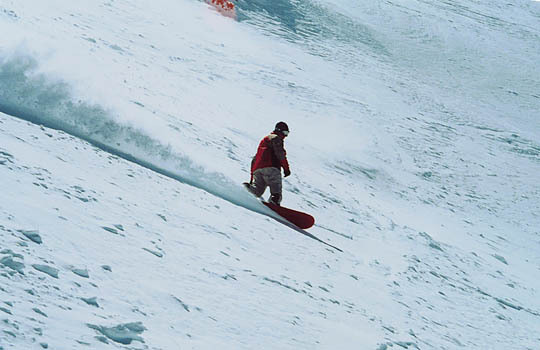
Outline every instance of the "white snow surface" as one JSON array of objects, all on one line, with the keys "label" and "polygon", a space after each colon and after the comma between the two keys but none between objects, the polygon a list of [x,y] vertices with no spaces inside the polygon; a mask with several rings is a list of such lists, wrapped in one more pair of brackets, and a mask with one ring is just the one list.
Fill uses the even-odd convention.
[{"label": "white snow surface", "polygon": [[[0,9],[0,350],[68,349],[540,349],[540,90],[540,3],[532,1],[436,0],[363,1],[337,0],[278,0],[271,2],[238,0],[236,21],[195,0],[124,0],[66,1],[1,0]],[[249,179],[249,165],[259,141],[282,119],[292,130],[285,142],[293,175],[284,180],[283,205],[310,213],[317,219],[310,233],[344,251],[339,252],[269,217],[270,212],[239,185]]]}]

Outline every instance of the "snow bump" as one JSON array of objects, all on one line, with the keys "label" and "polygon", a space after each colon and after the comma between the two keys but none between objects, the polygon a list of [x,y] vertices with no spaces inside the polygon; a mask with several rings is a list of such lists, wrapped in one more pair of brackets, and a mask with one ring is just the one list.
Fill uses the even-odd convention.
[{"label": "snow bump", "polygon": [[75,274],[81,277],[85,278],[89,278],[89,274],[87,269],[81,269],[73,268],[71,271]]},{"label": "snow bump", "polygon": [[58,274],[59,270],[53,267],[46,265],[37,264],[33,264],[32,267],[37,270],[46,274],[54,278],[58,279]]},{"label": "snow bump", "polygon": [[24,274],[24,271],[23,271],[25,267],[24,263],[13,260],[13,256],[6,256],[1,259],[0,260],[0,264],[1,264],[21,274]]},{"label": "snow bump", "polygon": [[144,343],[143,337],[138,336],[146,329],[141,322],[135,322],[131,323],[122,324],[112,327],[108,327],[95,325],[91,324],[87,324],[88,327],[97,331],[107,338],[115,342],[127,345],[131,344],[134,341],[138,341]]},{"label": "snow bump", "polygon": [[42,244],[42,239],[38,232],[39,231],[31,230],[18,230],[18,232],[22,233],[25,237],[38,244]]},{"label": "snow bump", "polygon": [[97,302],[97,297],[93,297],[89,298],[79,298],[87,304],[93,306],[98,307],[99,309],[99,304]]}]

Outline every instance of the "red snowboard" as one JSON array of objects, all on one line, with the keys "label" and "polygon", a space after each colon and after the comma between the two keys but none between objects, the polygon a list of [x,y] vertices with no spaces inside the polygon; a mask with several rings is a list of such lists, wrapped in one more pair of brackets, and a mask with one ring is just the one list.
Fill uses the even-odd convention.
[{"label": "red snowboard", "polygon": [[315,222],[314,217],[306,213],[301,212],[284,207],[276,205],[272,203],[264,202],[262,203],[284,218],[298,227],[302,229],[307,229],[313,226]]}]

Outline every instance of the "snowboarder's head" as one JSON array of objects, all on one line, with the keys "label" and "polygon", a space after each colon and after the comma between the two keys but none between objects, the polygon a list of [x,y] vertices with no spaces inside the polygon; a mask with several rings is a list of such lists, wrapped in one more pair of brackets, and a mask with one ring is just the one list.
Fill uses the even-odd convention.
[{"label": "snowboarder's head", "polygon": [[276,124],[274,132],[284,137],[288,136],[289,132],[289,130],[288,125],[284,122],[281,121]]}]

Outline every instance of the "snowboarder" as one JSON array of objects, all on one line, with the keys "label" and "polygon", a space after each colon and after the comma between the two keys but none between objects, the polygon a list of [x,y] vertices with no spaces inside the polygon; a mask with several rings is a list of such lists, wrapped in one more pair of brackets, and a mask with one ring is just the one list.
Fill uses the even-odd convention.
[{"label": "snowboarder", "polygon": [[215,9],[223,15],[231,18],[236,19],[236,14],[234,2],[233,4],[232,1],[224,0],[205,0],[208,4],[212,5]]},{"label": "snowboarder", "polygon": [[266,187],[270,187],[271,196],[269,202],[279,206],[282,198],[282,185],[281,168],[283,168],[285,178],[291,174],[284,147],[283,142],[289,133],[288,125],[284,122],[278,122],[273,131],[260,142],[257,152],[251,163],[251,179],[250,183],[244,183],[247,189],[257,197],[262,196],[266,189]]},{"label": "snowboarder", "polygon": [[229,10],[229,11],[233,10],[235,6],[232,2],[225,0],[210,0],[213,5],[219,6],[224,10]]}]

